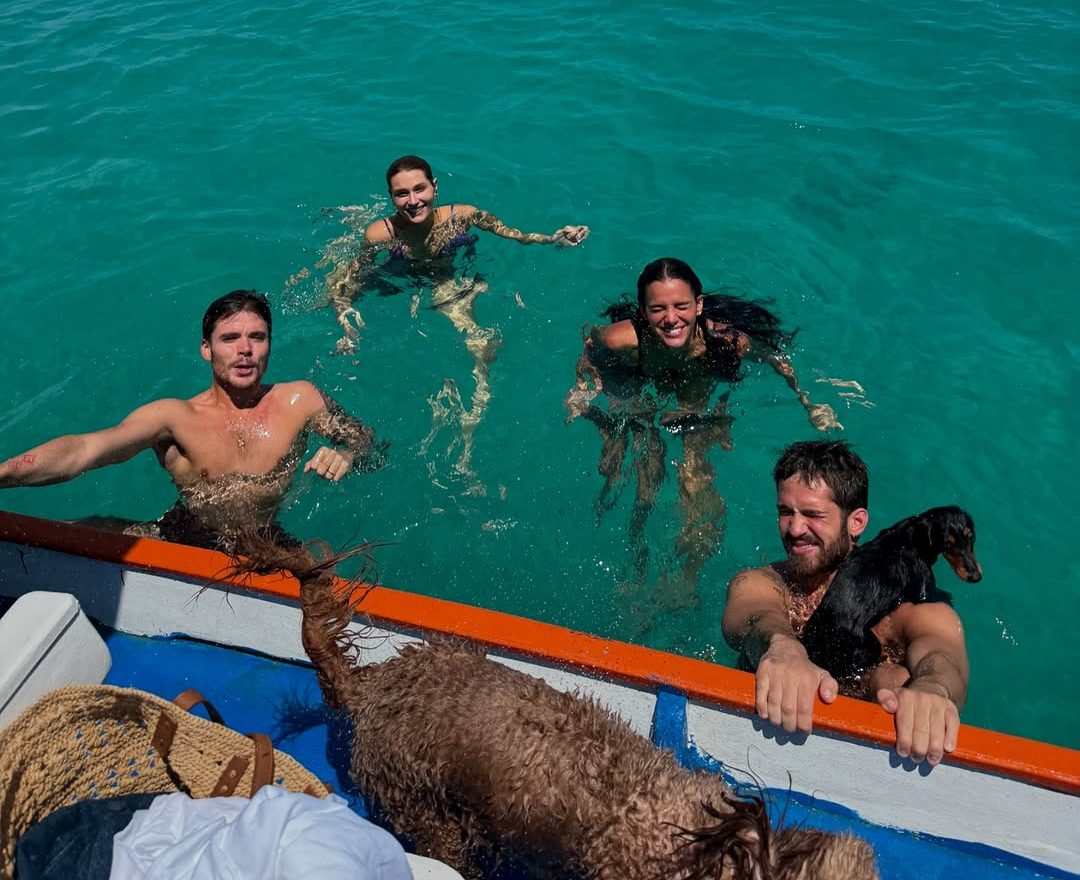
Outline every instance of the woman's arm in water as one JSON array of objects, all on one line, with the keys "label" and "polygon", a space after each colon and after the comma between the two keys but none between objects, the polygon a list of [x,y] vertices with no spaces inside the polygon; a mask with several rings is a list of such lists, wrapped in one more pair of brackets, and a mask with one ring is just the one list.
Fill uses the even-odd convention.
[{"label": "woman's arm in water", "polygon": [[365,326],[360,314],[353,304],[360,292],[360,279],[364,272],[373,264],[378,251],[386,247],[369,238],[365,232],[365,242],[359,255],[342,268],[336,269],[328,275],[326,280],[329,297],[339,323],[342,327],[344,334],[337,344],[337,351],[342,354],[354,352],[360,331]]},{"label": "woman's arm in water", "polygon": [[636,362],[637,356],[637,337],[630,321],[620,321],[609,325],[589,328],[576,368],[576,381],[563,403],[569,413],[565,424],[569,424],[588,410],[592,402],[603,390],[601,372],[605,367],[618,362],[626,364]]},{"label": "woman's arm in water", "polygon": [[747,355],[751,359],[766,363],[783,378],[788,385],[796,394],[801,405],[805,408],[811,424],[820,431],[842,430],[843,426],[839,422],[833,409],[829,405],[811,403],[808,392],[801,388],[793,366],[787,355],[781,351],[763,350],[761,346],[754,344]]},{"label": "woman's arm in water", "polygon": [[590,230],[585,225],[567,225],[549,235],[538,233],[526,233],[508,226],[493,214],[475,207],[476,206],[459,206],[462,215],[471,225],[501,237],[510,239],[523,244],[554,244],[567,247],[576,246],[586,239]]},{"label": "woman's arm in water", "polygon": [[570,390],[564,402],[564,407],[569,411],[565,423],[569,424],[588,409],[595,398],[599,395],[603,388],[603,384],[599,371],[592,362],[591,357],[592,339],[587,337],[584,342],[583,349],[576,366],[576,383]]},{"label": "woman's arm in water", "polygon": [[28,486],[43,486],[69,481],[90,470],[128,460],[139,452],[167,439],[170,435],[171,418],[178,400],[159,400],[137,409],[116,426],[91,433],[58,437],[0,463],[0,489]]}]

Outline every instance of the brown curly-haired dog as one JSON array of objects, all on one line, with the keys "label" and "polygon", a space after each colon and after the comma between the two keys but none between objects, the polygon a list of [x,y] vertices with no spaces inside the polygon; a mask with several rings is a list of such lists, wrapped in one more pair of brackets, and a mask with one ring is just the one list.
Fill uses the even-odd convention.
[{"label": "brown curly-haired dog", "polygon": [[729,880],[870,880],[877,877],[872,848],[859,838],[807,829],[771,830],[762,801],[733,795],[717,774],[688,771],[611,712],[589,699],[557,691],[541,680],[485,658],[479,649],[446,642],[406,646],[395,659],[367,666],[354,666],[355,649],[345,631],[352,617],[349,599],[334,592],[330,572],[333,560],[303,565],[295,552],[278,564],[300,578],[303,614],[302,637],[328,703],[345,708],[354,722],[351,773],[367,794],[374,798],[397,832],[412,839],[421,853],[447,862],[468,876],[479,876],[482,850],[512,854],[544,876],[576,876],[606,880]]}]

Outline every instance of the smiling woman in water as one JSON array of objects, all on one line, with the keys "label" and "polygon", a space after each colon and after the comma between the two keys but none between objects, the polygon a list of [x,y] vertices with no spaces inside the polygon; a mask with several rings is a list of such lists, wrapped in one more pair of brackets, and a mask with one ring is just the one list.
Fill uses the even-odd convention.
[{"label": "smiling woman in water", "polygon": [[[422,446],[425,450],[442,423],[456,411],[460,417],[462,450],[453,470],[462,477],[476,478],[471,466],[473,434],[490,400],[489,373],[499,342],[496,330],[478,325],[473,308],[476,296],[488,289],[480,277],[455,279],[455,256],[472,256],[478,236],[470,230],[477,229],[524,244],[551,244],[562,247],[576,247],[590,234],[587,225],[566,225],[549,234],[523,232],[508,226],[491,213],[469,204],[438,204],[439,187],[430,165],[422,158],[410,155],[397,158],[386,171],[386,182],[395,213],[370,224],[364,232],[364,248],[359,256],[332,272],[327,279],[330,297],[344,334],[336,346],[341,354],[355,351],[363,321],[355,305],[381,254],[386,260],[378,265],[378,271],[416,277],[419,283],[409,310],[415,316],[420,302],[420,288],[432,286],[432,308],[448,317],[457,331],[464,334],[466,347],[472,356],[475,385],[470,408],[465,410],[453,379],[446,379],[442,390],[430,401],[436,416],[431,434]],[[476,481],[467,492],[481,494],[483,486]]]},{"label": "smiling woman in water", "polygon": [[[568,423],[581,415],[598,425],[603,442],[599,470],[605,481],[596,503],[598,516],[614,506],[626,451],[630,450],[638,484],[629,530],[635,582],[640,586],[648,572],[648,548],[643,531],[666,473],[665,433],[682,437],[683,459],[677,466],[682,527],[675,540],[675,554],[684,560],[679,577],[663,573],[655,594],[656,602],[675,609],[696,602],[696,585],[701,566],[719,549],[724,537],[726,504],[714,485],[715,470],[706,455],[713,445],[732,449],[726,391],[709,405],[718,384],[739,382],[744,360],[765,362],[784,378],[806,410],[812,426],[823,431],[842,428],[830,406],[811,403],[783,349],[793,337],[781,329],[779,319],[757,301],[726,294],[704,294],[701,281],[691,267],[680,259],[662,258],[647,264],[637,280],[637,303],[621,302],[604,311],[613,323],[591,328],[577,367],[577,382],[567,397]],[[602,391],[607,396],[607,410],[592,403]]]}]

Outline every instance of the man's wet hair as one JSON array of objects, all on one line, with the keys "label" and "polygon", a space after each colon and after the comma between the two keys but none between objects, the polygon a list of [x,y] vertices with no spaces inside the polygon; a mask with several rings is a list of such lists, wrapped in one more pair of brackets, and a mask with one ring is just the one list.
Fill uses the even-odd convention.
[{"label": "man's wet hair", "polygon": [[388,188],[391,186],[391,178],[402,171],[407,171],[418,170],[424,173],[428,181],[434,183],[435,180],[432,169],[429,163],[420,157],[413,155],[407,155],[398,158],[390,165],[386,173],[386,180]]},{"label": "man's wet hair", "polygon": [[254,290],[239,289],[231,292],[213,301],[206,310],[202,322],[202,341],[209,341],[216,326],[222,319],[228,318],[243,311],[252,312],[264,320],[267,326],[268,339],[272,334],[272,318],[269,302],[266,296]]},{"label": "man's wet hair", "polygon": [[652,261],[644,267],[637,281],[637,298],[639,306],[644,308],[646,287],[655,281],[671,279],[682,280],[691,288],[695,301],[701,298],[703,291],[702,283],[692,268],[685,261],[672,257],[665,257]]},{"label": "man's wet hair", "polygon": [[808,485],[820,480],[831,489],[836,502],[845,516],[855,510],[868,507],[869,474],[866,465],[846,441],[834,440],[815,440],[792,443],[784,449],[774,468],[773,475],[777,487],[783,481],[797,475]]}]

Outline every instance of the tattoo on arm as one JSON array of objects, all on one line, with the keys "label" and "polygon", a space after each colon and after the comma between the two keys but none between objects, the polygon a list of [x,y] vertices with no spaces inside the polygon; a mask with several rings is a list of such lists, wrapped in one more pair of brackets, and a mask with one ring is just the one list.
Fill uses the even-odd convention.
[{"label": "tattoo on arm", "polygon": [[955,702],[952,689],[948,685],[946,676],[956,675],[962,683],[963,673],[958,663],[948,652],[942,649],[938,649],[930,652],[920,659],[911,671],[911,679],[909,683],[913,683],[921,678],[930,679],[945,690],[945,696]]},{"label": "tattoo on arm", "polygon": [[478,210],[472,219],[472,224],[479,228],[505,238],[511,239],[525,244],[540,243],[551,243],[555,241],[555,236],[537,233],[524,233],[517,229],[509,227],[491,213],[483,210]]},{"label": "tattoo on arm", "polygon": [[940,668],[937,662],[942,661],[949,667],[958,674],[962,674],[959,664],[953,659],[947,651],[940,649],[927,653],[912,670],[913,679],[922,676],[931,676],[946,670]]},{"label": "tattoo on arm", "polygon": [[36,460],[36,455],[28,453],[11,459],[6,463],[7,469],[13,472],[18,472],[24,467],[33,464]]}]

